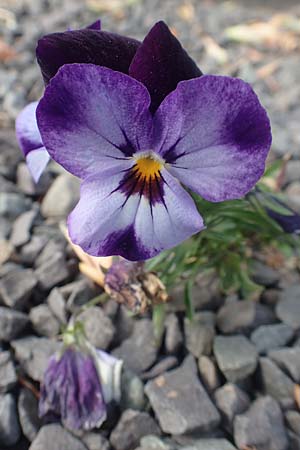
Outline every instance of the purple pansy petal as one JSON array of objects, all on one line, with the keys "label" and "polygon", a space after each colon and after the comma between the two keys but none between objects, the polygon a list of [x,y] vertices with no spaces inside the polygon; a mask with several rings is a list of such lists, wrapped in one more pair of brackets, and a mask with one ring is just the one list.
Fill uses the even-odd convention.
[{"label": "purple pansy petal", "polygon": [[61,357],[54,356],[50,359],[41,388],[41,396],[39,404],[39,415],[42,416],[52,413],[62,418],[62,421],[67,428],[74,429],[90,429],[100,426],[106,418],[106,409],[98,374],[91,356],[81,353],[70,348],[68,348]]},{"label": "purple pansy petal", "polygon": [[170,165],[170,172],[184,184],[209,201],[222,201],[242,197],[251,189],[263,174],[265,166],[265,162],[271,143],[271,134],[269,120],[255,93],[249,85],[241,80],[228,77],[214,76],[204,76],[200,78],[181,82],[176,90],[167,97],[155,115],[156,127],[163,131],[156,144],[156,149]]},{"label": "purple pansy petal", "polygon": [[16,122],[16,134],[19,145],[26,159],[29,170],[32,176],[37,183],[50,158],[49,154],[43,145],[42,139],[37,125],[36,116],[36,109],[39,102],[32,102],[25,107],[18,116]]},{"label": "purple pansy petal", "polygon": [[147,196],[136,193],[132,195],[127,195],[119,189],[123,174],[108,171],[91,177],[83,182],[80,201],[69,217],[69,233],[73,242],[79,245],[88,253],[96,256],[119,255],[123,256],[130,260],[143,260],[153,257],[161,251],[172,247],[205,227],[192,199],[174,178],[173,178],[164,168],[161,173],[163,181],[163,198],[159,201],[155,201],[153,205]]},{"label": "purple pansy petal", "polygon": [[125,73],[128,73],[129,66],[136,51],[141,43],[133,39],[115,34],[93,29],[85,29],[81,30],[68,31],[61,33],[55,33],[47,35],[40,39],[36,51],[37,59],[46,85],[57,72],[59,68],[66,64],[75,63],[88,63],[106,67]]},{"label": "purple pansy petal", "polygon": [[178,40],[171,32],[165,23],[161,21],[154,25],[145,38],[142,44],[138,49],[131,63],[129,70],[129,74],[144,84],[150,92],[152,102],[150,110],[155,111],[164,98],[177,87],[178,82],[201,76],[202,73],[194,62],[183,48]]},{"label": "purple pansy petal", "polygon": [[103,163],[106,167],[116,164],[130,156],[135,150],[149,148],[152,120],[149,110],[150,98],[146,89],[142,84],[126,75],[105,68],[87,64],[73,64],[62,67],[45,90],[45,94],[39,104],[37,112],[38,125],[45,145],[52,158],[73,174],[83,178],[104,168]]}]

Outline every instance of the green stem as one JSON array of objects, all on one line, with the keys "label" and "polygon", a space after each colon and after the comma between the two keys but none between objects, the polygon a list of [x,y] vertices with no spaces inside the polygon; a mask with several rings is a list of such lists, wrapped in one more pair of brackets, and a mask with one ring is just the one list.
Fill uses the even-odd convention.
[{"label": "green stem", "polygon": [[153,307],[152,318],[154,334],[154,336],[157,347],[160,347],[164,330],[164,324],[165,320],[166,312],[165,304],[158,304]]},{"label": "green stem", "polygon": [[194,281],[195,280],[191,279],[187,281],[185,286],[184,297],[185,309],[187,318],[192,322],[194,319],[194,313],[195,315],[194,307],[192,299],[192,289]]}]

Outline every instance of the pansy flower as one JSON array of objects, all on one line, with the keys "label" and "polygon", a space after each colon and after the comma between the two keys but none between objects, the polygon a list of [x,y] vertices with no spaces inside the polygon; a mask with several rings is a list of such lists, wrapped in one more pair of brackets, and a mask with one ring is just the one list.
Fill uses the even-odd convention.
[{"label": "pansy flower", "polygon": [[[70,44],[71,51],[67,60],[62,57],[69,32],[58,38],[43,53],[38,51],[38,58],[46,81],[52,78],[37,109],[38,128],[45,146],[51,157],[73,174],[82,179],[81,198],[68,220],[70,238],[88,253],[95,256],[120,255],[130,260],[144,260],[174,246],[204,228],[204,224],[191,197],[184,188],[188,188],[209,201],[218,202],[242,197],[252,188],[264,172],[265,162],[271,143],[270,123],[267,116],[252,88],[241,80],[221,76],[203,75],[165,25],[160,22],[151,29],[143,43],[138,45],[131,61],[118,70],[107,57],[104,68],[81,44]],[[84,59],[80,64],[70,58],[70,54]],[[102,32],[83,30],[85,34],[92,33],[99,36]]]}]

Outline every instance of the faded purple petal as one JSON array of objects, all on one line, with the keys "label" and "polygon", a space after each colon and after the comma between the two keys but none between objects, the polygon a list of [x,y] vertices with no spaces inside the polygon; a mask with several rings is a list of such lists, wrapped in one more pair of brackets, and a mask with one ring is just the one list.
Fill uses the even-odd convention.
[{"label": "faded purple petal", "polygon": [[181,82],[175,91],[170,94],[161,105],[155,116],[156,128],[161,130],[155,145],[157,150],[170,166],[170,173],[180,180],[183,184],[210,201],[221,201],[243,197],[251,189],[263,174],[265,166],[265,162],[271,143],[271,134],[269,120],[255,93],[249,85],[241,80],[228,77],[214,76],[203,76],[197,79]]},{"label": "faded purple petal", "polygon": [[37,125],[36,116],[36,109],[39,102],[32,102],[25,107],[18,116],[16,122],[16,134],[19,145],[26,159],[29,170],[36,182],[38,181],[50,158],[49,154],[43,144],[41,136]]},{"label": "faded purple petal", "polygon": [[41,396],[39,404],[39,415],[44,416],[50,414],[54,414],[61,417],[63,423],[67,428],[74,429],[90,429],[100,426],[106,418],[106,409],[98,374],[94,364],[93,358],[78,351],[68,348],[61,357],[57,356],[50,358],[49,365],[46,371],[41,389]]},{"label": "faded purple petal", "polygon": [[69,217],[68,223],[70,236],[73,242],[79,245],[88,253],[95,256],[119,255],[131,260],[144,260],[154,256],[163,250],[170,248],[204,228],[203,221],[199,214],[193,201],[189,195],[164,168],[161,174],[164,184],[164,193],[160,202],[151,203],[147,196],[137,193],[128,196],[118,189],[119,184],[122,174],[110,172],[96,174],[83,182],[80,201]]},{"label": "faded purple petal", "polygon": [[101,67],[85,64],[76,64],[63,66],[45,91],[44,96],[40,102],[37,111],[38,125],[45,145],[52,158],[73,174],[83,178],[98,171],[120,163],[136,151],[149,148],[152,120],[149,110],[150,98],[146,89],[142,84],[126,75]]},{"label": "faded purple petal", "polygon": [[140,44],[140,42],[130,38],[107,32],[94,29],[85,29],[49,34],[40,39],[36,50],[37,60],[40,66],[45,83],[47,84],[50,80],[64,64],[79,63],[88,63],[106,67],[124,73],[128,73],[129,67],[133,57]]},{"label": "faded purple petal", "polygon": [[151,96],[151,110],[155,111],[164,98],[172,91],[176,89],[177,84],[181,81],[201,76],[202,73],[194,62],[183,48],[178,40],[171,32],[164,22],[160,21],[154,25],[145,38],[142,44],[138,49],[130,65],[129,74],[144,84],[147,88]]}]

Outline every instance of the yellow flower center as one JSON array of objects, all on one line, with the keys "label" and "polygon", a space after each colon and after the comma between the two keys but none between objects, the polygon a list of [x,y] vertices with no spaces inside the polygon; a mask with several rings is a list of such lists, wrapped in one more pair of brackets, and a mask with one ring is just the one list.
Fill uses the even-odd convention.
[{"label": "yellow flower center", "polygon": [[164,161],[154,154],[148,152],[143,154],[138,155],[135,157],[136,161],[135,167],[142,178],[147,182],[154,178],[160,178],[160,170],[162,169]]}]

